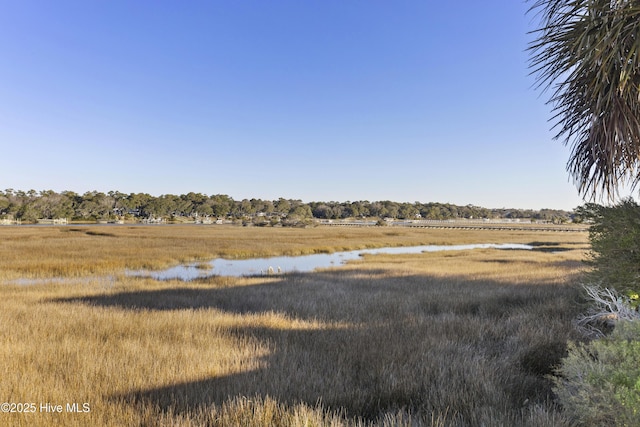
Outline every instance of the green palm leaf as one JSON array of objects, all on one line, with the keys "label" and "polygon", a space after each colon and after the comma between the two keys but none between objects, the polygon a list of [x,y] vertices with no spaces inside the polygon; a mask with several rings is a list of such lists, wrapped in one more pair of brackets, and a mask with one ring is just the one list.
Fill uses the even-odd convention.
[{"label": "green palm leaf", "polygon": [[571,146],[572,152],[566,167],[576,183],[581,194],[595,196],[600,193],[609,197],[615,196],[619,185],[629,183],[634,187],[640,182],[640,24],[640,0],[536,0],[530,10],[537,12],[543,25],[533,33],[536,37],[529,47],[531,55],[531,68],[537,79],[538,88],[551,91],[549,102],[553,107],[556,137]]}]

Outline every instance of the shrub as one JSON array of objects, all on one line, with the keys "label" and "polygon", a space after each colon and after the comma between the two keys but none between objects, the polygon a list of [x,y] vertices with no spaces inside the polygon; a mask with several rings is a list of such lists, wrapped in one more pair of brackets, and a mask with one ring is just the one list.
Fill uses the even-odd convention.
[{"label": "shrub", "polygon": [[640,206],[631,199],[626,199],[616,205],[610,206],[603,206],[595,204],[588,204],[576,210],[579,215],[592,221],[589,234],[592,249],[589,262],[593,268],[589,275],[590,282],[603,284],[607,287],[623,292],[637,302],[637,292],[640,288]]},{"label": "shrub", "polygon": [[567,414],[580,425],[597,426],[636,426],[640,417],[640,339],[640,321],[622,321],[617,323],[612,333],[608,336],[582,345],[573,343],[569,345],[568,355],[562,362],[558,370],[559,377],[554,379],[556,393]]}]

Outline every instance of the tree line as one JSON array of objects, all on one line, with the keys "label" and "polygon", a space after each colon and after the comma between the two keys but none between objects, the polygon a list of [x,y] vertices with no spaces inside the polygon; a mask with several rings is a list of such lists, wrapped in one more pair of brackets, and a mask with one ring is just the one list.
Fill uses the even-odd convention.
[{"label": "tree line", "polygon": [[448,203],[436,203],[377,201],[316,202],[304,203],[300,200],[280,198],[276,200],[251,199],[235,200],[230,196],[222,194],[209,195],[191,192],[179,195],[168,194],[155,196],[145,193],[124,193],[117,191],[102,192],[92,191],[81,194],[70,191],[56,192],[51,190],[39,191],[32,190],[26,191],[8,189],[0,192],[0,219],[12,219],[24,222],[34,222],[39,219],[67,218],[73,220],[102,220],[160,218],[167,220],[209,218],[239,220],[249,220],[259,223],[297,222],[318,219],[334,220],[352,218],[362,219],[366,218],[421,219],[445,220],[449,219],[496,218],[520,218],[546,221],[563,222],[572,219],[573,212],[549,209],[534,210],[512,209],[490,209],[471,205],[461,206]]}]

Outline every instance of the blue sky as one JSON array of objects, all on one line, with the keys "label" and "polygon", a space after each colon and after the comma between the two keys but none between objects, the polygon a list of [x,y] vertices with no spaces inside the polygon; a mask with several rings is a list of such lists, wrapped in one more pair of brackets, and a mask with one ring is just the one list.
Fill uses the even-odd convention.
[{"label": "blue sky", "polygon": [[299,199],[306,201],[388,200],[472,204],[492,208],[573,208],[583,203],[564,168],[570,151],[553,138],[546,96],[533,89],[526,50],[536,17],[526,13],[530,4],[518,0],[404,1],[351,0],[103,1],[0,1],[0,189],[146,192],[154,195],[190,193],[227,194],[234,198]]}]

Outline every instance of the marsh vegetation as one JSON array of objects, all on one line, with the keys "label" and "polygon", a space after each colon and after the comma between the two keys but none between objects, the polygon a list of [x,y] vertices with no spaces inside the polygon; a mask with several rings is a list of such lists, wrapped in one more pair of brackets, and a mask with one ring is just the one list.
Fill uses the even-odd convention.
[{"label": "marsh vegetation", "polygon": [[[0,400],[8,402],[89,403],[90,413],[0,414],[7,425],[238,425],[249,426],[276,425],[505,425],[554,426],[571,425],[554,402],[549,375],[565,354],[568,339],[580,339],[571,322],[581,310],[579,288],[572,282],[581,269],[587,234],[520,231],[340,229],[265,229],[233,227],[116,227],[0,228],[0,343]],[[234,257],[305,254],[385,246],[506,242],[534,244],[539,250],[527,251],[486,249],[398,255],[367,255],[345,267],[267,277],[211,277],[190,282],[129,277],[121,272],[127,268],[157,268],[221,256]],[[10,283],[21,277],[66,279],[48,284],[24,286]]]}]

